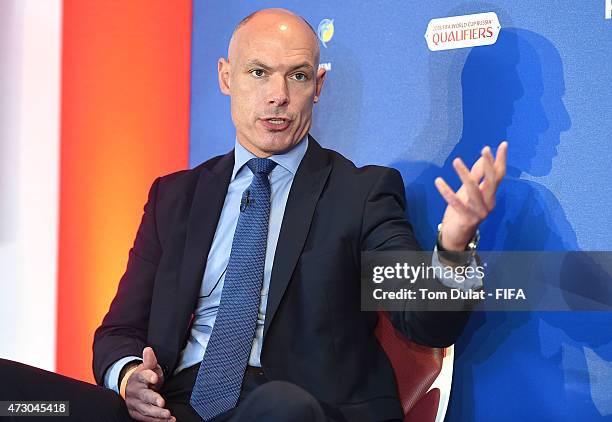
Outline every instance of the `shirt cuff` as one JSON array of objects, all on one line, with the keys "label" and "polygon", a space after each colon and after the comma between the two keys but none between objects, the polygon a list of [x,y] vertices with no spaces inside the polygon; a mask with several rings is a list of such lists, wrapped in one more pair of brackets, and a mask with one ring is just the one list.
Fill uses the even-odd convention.
[{"label": "shirt cuff", "polygon": [[114,391],[119,395],[119,391],[118,378],[120,373],[125,364],[131,361],[136,360],[142,361],[142,358],[137,356],[127,356],[120,359],[110,366],[107,370],[104,377],[104,383],[105,387]]},{"label": "shirt cuff", "polygon": [[[455,271],[452,272],[453,276],[447,276],[445,271],[441,271],[437,272],[442,275],[438,280],[446,287],[458,289],[465,291],[472,290],[477,290],[483,287],[483,277],[477,275],[480,273],[476,270],[478,264],[474,255],[471,255],[468,264],[464,267],[472,267],[474,276],[469,278],[464,276],[462,276]],[[434,248],[434,252],[432,255],[432,267],[437,268],[444,268],[449,266],[441,263],[438,253],[437,244]]]}]

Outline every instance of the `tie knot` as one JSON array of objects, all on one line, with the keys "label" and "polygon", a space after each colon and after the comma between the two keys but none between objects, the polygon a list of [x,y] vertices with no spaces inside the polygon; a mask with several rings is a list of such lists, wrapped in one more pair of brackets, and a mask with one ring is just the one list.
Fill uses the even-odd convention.
[{"label": "tie knot", "polygon": [[263,174],[268,175],[273,170],[277,163],[269,159],[263,158],[251,158],[247,163],[247,165],[254,174]]}]

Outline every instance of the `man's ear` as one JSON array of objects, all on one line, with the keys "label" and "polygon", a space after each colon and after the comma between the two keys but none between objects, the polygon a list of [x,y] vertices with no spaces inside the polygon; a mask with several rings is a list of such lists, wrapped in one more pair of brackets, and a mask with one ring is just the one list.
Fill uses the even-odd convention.
[{"label": "man's ear", "polygon": [[218,77],[220,89],[222,93],[226,95],[230,95],[230,63],[224,58],[220,58],[218,61]]},{"label": "man's ear", "polygon": [[320,67],[317,71],[316,80],[316,89],[314,99],[314,103],[318,103],[320,95],[324,81],[326,73],[326,71],[324,68]]}]

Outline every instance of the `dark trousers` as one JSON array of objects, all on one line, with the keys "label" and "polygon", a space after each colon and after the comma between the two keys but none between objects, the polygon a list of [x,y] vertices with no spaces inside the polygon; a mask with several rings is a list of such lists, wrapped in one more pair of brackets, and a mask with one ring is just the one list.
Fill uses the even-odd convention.
[{"label": "dark trousers", "polygon": [[[212,422],[248,422],[252,421],[271,422],[324,422],[328,421],[339,422],[346,422],[339,412],[327,406],[323,407],[312,395],[303,389],[291,383],[280,381],[268,381],[260,368],[249,367],[245,374],[237,407],[215,418]],[[189,403],[190,398],[200,365],[197,364],[180,372],[165,384],[160,393],[166,399],[167,407],[179,422],[202,422],[202,420]]]},{"label": "dark trousers", "polygon": [[[132,421],[122,398],[111,390],[16,362],[0,359],[0,400],[70,401],[70,418],[63,417],[51,418],[60,421]],[[214,419],[214,422],[245,422],[249,421],[282,422],[288,421],[295,422],[346,422],[337,409],[319,402],[309,393],[296,385],[281,381],[268,381],[262,371],[257,368],[249,368],[245,374],[238,406]],[[179,422],[202,422],[202,420],[189,404],[191,393],[199,368],[199,364],[182,371],[167,381],[159,393],[166,399],[167,407]],[[10,420],[21,422],[29,420],[40,420],[21,416]]]},{"label": "dark trousers", "polygon": [[91,384],[37,368],[8,360],[0,359],[0,401],[69,401],[70,417],[29,417],[25,416],[7,417],[0,417],[0,420],[19,422],[48,420],[67,421],[117,422],[124,421],[132,421],[122,398],[113,391]]}]

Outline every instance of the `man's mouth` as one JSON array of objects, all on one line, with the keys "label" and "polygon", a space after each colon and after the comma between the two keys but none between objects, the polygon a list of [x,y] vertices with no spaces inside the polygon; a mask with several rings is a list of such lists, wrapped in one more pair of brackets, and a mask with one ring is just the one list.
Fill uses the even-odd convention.
[{"label": "man's mouth", "polygon": [[265,128],[272,131],[281,131],[286,130],[289,126],[292,120],[282,117],[271,117],[269,118],[264,118],[260,119],[260,120]]}]

